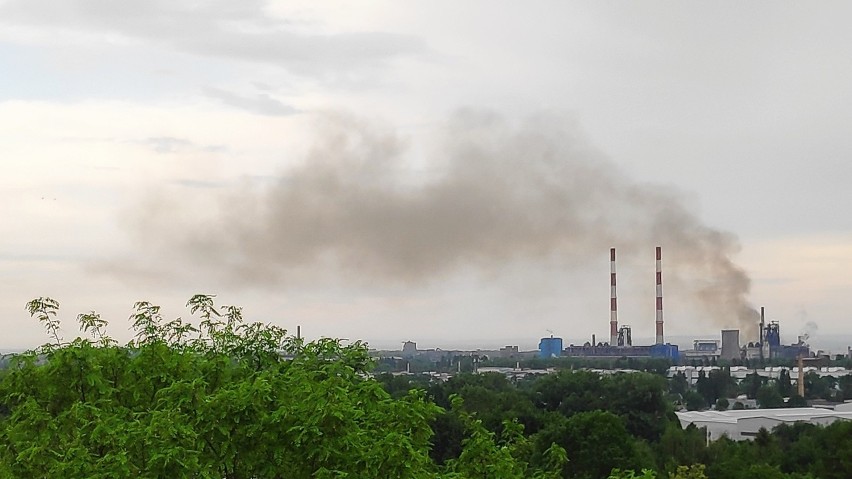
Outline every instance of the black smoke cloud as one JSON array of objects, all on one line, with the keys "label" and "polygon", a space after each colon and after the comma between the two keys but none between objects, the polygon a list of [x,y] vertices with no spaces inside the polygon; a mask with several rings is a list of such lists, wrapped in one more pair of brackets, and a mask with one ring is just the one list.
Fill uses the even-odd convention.
[{"label": "black smoke cloud", "polygon": [[568,268],[607,255],[609,246],[616,246],[621,254],[647,255],[651,262],[654,246],[663,245],[666,284],[687,292],[696,307],[723,327],[737,326],[752,335],[757,316],[747,299],[751,280],[730,258],[740,249],[734,236],[705,225],[683,205],[682,195],[673,189],[633,182],[582,140],[572,122],[545,113],[515,125],[488,112],[460,111],[449,120],[423,158],[412,158],[407,143],[392,132],[344,115],[327,115],[318,128],[317,142],[300,166],[288,169],[272,187],[245,185],[218,193],[215,211],[197,215],[181,207],[178,198],[156,197],[129,216],[133,232],[150,256],[174,263],[186,263],[249,286],[294,285],[320,271],[358,283],[413,286],[436,281],[463,270],[490,274],[516,261],[546,262]]}]

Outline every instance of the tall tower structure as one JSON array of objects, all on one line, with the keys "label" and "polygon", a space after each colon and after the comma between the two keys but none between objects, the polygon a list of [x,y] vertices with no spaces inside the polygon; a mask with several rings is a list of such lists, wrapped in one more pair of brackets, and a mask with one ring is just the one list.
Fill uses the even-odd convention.
[{"label": "tall tower structure", "polygon": [[655,324],[656,328],[656,335],[655,344],[664,344],[663,321],[663,310],[662,287],[661,251],[661,247],[657,245],[656,250],[656,320]]},{"label": "tall tower structure", "polygon": [[610,251],[611,275],[611,302],[610,333],[610,338],[609,345],[613,346],[617,345],[618,335],[617,305],[616,282],[616,250],[613,246]]}]

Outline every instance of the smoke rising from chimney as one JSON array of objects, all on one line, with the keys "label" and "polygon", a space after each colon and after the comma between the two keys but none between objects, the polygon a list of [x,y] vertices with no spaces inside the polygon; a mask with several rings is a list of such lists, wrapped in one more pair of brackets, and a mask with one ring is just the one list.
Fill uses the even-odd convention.
[{"label": "smoke rising from chimney", "polygon": [[747,274],[730,259],[739,249],[735,236],[706,226],[682,205],[682,195],[670,189],[635,183],[583,141],[572,122],[546,113],[515,125],[487,112],[464,110],[454,115],[438,135],[439,139],[426,155],[427,169],[417,168],[405,142],[393,133],[344,115],[325,117],[318,141],[300,166],[287,169],[276,184],[264,188],[245,184],[218,195],[216,211],[196,214],[180,204],[180,198],[157,197],[130,215],[129,224],[145,255],[175,263],[184,262],[247,286],[297,284],[309,272],[330,271],[337,277],[369,284],[416,285],[434,281],[463,270],[491,273],[514,261],[545,261],[567,268],[597,259],[612,244],[621,253],[649,258],[658,243],[666,250],[666,281],[688,291],[699,307],[722,326],[739,326],[748,336],[755,327],[757,314],[747,300],[750,284]]}]

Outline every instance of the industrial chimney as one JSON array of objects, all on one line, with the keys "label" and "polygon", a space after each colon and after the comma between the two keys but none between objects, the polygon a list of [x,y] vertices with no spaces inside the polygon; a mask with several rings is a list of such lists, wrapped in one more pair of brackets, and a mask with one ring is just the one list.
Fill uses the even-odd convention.
[{"label": "industrial chimney", "polygon": [[610,340],[609,344],[613,346],[617,344],[618,329],[617,312],[616,276],[616,249],[612,247],[610,251],[611,271],[611,307],[610,330]]},{"label": "industrial chimney", "polygon": [[663,321],[662,283],[661,256],[661,247],[657,245],[656,250],[656,335],[655,344],[664,344]]},{"label": "industrial chimney", "polygon": [[760,319],[759,328],[758,343],[760,347],[760,359],[762,360],[766,359],[764,352],[765,350],[765,343],[766,343],[764,335],[765,335],[765,310],[763,306],[761,306],[760,311]]}]

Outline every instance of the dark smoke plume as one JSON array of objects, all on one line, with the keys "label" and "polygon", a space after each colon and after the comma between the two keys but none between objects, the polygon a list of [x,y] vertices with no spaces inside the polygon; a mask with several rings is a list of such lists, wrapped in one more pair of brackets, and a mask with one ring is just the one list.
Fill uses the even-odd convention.
[{"label": "dark smoke plume", "polygon": [[611,245],[628,254],[652,256],[654,246],[663,245],[666,284],[686,289],[708,315],[724,326],[738,326],[752,336],[757,315],[747,300],[750,284],[747,274],[730,259],[739,250],[736,237],[706,226],[683,206],[681,194],[669,189],[632,182],[579,138],[572,123],[545,114],[514,126],[489,113],[463,111],[453,116],[419,168],[417,159],[408,158],[406,143],[394,135],[345,116],[326,117],[317,143],[301,166],[286,170],[277,184],[267,188],[243,185],[218,199],[219,210],[196,221],[175,202],[160,199],[132,221],[144,244],[158,244],[161,258],[186,258],[247,284],[296,284],[306,275],[322,271],[373,284],[422,284],[462,270],[492,272],[513,261],[536,260],[567,267],[605,256]]}]

